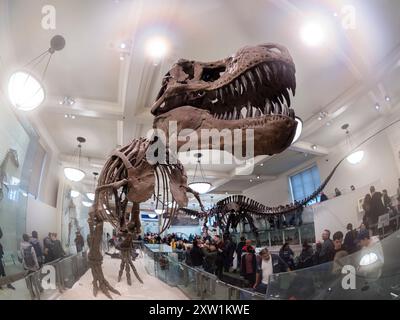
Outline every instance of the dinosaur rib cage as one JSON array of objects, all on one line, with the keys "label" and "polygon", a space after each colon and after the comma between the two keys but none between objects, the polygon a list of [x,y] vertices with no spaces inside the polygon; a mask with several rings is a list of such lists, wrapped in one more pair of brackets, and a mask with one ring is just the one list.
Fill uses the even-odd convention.
[{"label": "dinosaur rib cage", "polygon": [[[128,170],[127,166],[137,166],[143,161],[147,161],[146,156],[146,152],[151,142],[143,138],[135,139],[130,143],[116,150],[105,163],[98,180],[98,188],[107,185],[121,181],[128,178]],[[177,211],[177,204],[170,193],[169,188],[169,177],[173,168],[184,168],[179,161],[177,164],[160,164],[158,163],[153,166],[153,171],[155,175],[155,191],[152,196],[155,202],[155,209],[160,208],[165,214],[161,233],[165,231],[170,225]],[[95,203],[95,207],[103,220],[109,222],[114,228],[119,229],[123,226],[125,215],[129,202],[127,195],[129,191],[128,186],[124,185],[119,190],[108,189],[100,191],[96,196]]]}]

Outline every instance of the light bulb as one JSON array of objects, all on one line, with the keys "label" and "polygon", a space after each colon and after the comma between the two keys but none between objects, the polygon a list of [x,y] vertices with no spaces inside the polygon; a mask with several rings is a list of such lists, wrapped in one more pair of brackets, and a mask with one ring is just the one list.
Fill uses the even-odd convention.
[{"label": "light bulb", "polygon": [[147,43],[146,48],[148,54],[153,58],[159,59],[165,56],[168,50],[168,45],[167,41],[164,38],[158,37],[150,39]]},{"label": "light bulb", "polygon": [[92,205],[92,203],[91,202],[83,201],[82,200],[82,204],[86,207],[91,207]]},{"label": "light bulb", "polygon": [[70,194],[72,198],[75,198],[79,196],[80,194],[80,192],[75,190],[71,190]]},{"label": "light bulb", "polygon": [[321,23],[314,21],[310,21],[312,22],[307,22],[301,29],[301,37],[304,43],[310,46],[314,47],[322,44],[325,40],[325,32],[324,28]]},{"label": "light bulb", "polygon": [[43,103],[45,98],[45,94],[44,89],[42,85],[35,77],[30,74],[26,72],[19,71],[14,73],[10,78],[8,84],[8,90],[9,98],[13,106],[21,110],[25,111],[29,111],[34,109]]},{"label": "light bulb", "polygon": [[349,163],[354,165],[360,163],[362,160],[364,156],[364,151],[361,150],[359,151],[354,152],[351,154],[346,158]]}]

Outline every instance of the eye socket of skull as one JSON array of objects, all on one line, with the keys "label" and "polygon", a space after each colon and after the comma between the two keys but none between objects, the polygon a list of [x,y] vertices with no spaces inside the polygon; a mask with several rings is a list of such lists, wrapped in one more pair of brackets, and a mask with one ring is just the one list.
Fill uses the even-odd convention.
[{"label": "eye socket of skull", "polygon": [[217,80],[222,76],[220,75],[226,72],[226,67],[224,66],[220,66],[213,68],[208,67],[204,67],[203,70],[201,77],[201,80],[207,82],[213,82]]}]

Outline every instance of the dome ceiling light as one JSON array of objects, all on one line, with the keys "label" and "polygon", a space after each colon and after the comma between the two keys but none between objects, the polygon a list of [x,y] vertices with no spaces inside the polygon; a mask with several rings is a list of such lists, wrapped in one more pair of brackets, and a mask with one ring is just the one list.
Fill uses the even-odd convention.
[{"label": "dome ceiling light", "polygon": [[345,124],[341,127],[346,133],[346,144],[348,144],[349,152],[349,154],[346,159],[350,164],[355,165],[361,162],[365,154],[363,150],[353,151],[352,148],[350,137],[350,133],[348,127],[349,129],[349,124]]},{"label": "dome ceiling light", "polygon": [[[16,108],[23,111],[30,111],[41,105],[45,99],[45,90],[42,83],[44,79],[50,63],[53,54],[57,51],[62,50],[65,46],[65,39],[59,35],[55,35],[50,42],[50,48],[45,51],[30,61],[20,70],[14,72],[9,79],[8,84],[8,94],[11,104]],[[40,79],[36,78],[32,73],[33,69],[41,63],[45,59],[48,54],[47,62],[41,75]]]},{"label": "dome ceiling light", "polygon": [[[93,186],[93,191],[97,190],[96,189],[97,183],[97,176],[100,174],[97,172],[93,172],[94,179]],[[86,195],[89,200],[94,201],[95,197],[95,193],[93,192],[87,192]]]},{"label": "dome ceiling light", "polygon": [[71,190],[70,194],[72,198],[76,198],[80,196],[80,192],[75,190]]},{"label": "dome ceiling light", "polygon": [[[201,160],[202,154],[197,152],[194,156],[198,159],[196,164],[195,171],[193,178],[191,183],[189,183],[189,187],[200,194],[204,194],[208,192],[211,188],[212,187],[211,183],[205,181],[204,173],[202,168],[200,158]],[[200,179],[196,180],[196,176],[198,168],[199,168],[200,174]]]},{"label": "dome ceiling light", "polygon": [[302,28],[301,27],[300,34],[301,38],[305,44],[311,47],[314,47],[322,45],[325,42],[326,38],[326,32],[325,28],[321,22],[317,21],[310,21],[306,23],[305,23]]},{"label": "dome ceiling light", "polygon": [[82,137],[78,137],[77,140],[79,142],[78,147],[78,167],[65,167],[64,170],[64,176],[69,180],[74,182],[78,182],[82,180],[85,176],[85,174],[80,168],[80,163],[81,153],[82,143],[86,143],[86,139]]},{"label": "dome ceiling light", "polygon": [[156,37],[149,40],[146,45],[146,50],[148,55],[154,59],[157,60],[164,58],[168,51],[169,46],[167,40],[161,37]]}]

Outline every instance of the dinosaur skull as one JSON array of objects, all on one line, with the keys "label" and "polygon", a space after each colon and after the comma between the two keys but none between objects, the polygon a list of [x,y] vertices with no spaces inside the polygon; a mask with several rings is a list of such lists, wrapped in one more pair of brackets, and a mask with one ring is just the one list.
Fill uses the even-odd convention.
[{"label": "dinosaur skull", "polygon": [[[167,136],[175,133],[169,131],[169,121],[177,121],[177,134],[186,129],[191,129],[200,137],[200,129],[234,130],[239,128],[243,133],[242,148],[245,149],[246,140],[245,129],[254,129],[254,155],[262,155],[278,153],[286,149],[291,143],[295,135],[297,124],[294,111],[290,107],[290,91],[295,94],[296,83],[295,76],[295,66],[289,53],[285,47],[274,44],[264,44],[251,47],[244,47],[231,57],[215,62],[207,63],[185,60],[179,60],[165,76],[162,83],[162,87],[152,108],[152,112],[156,117],[153,124],[153,128],[163,130]],[[200,150],[211,148],[208,142],[199,141]],[[227,142],[223,146],[221,142],[218,148],[223,149]]]}]

